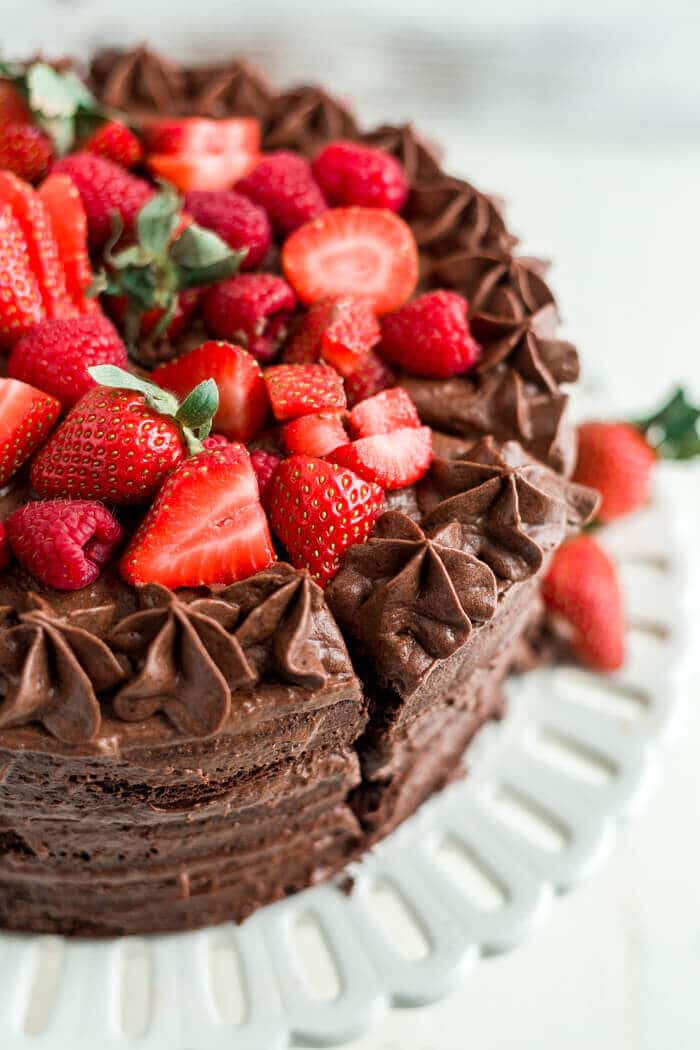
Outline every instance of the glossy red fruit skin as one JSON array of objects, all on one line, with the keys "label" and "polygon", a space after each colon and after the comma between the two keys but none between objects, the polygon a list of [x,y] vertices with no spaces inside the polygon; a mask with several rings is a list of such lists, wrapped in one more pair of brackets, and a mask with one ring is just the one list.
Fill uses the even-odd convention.
[{"label": "glossy red fruit skin", "polygon": [[47,320],[40,323],[14,345],[8,363],[8,375],[38,388],[58,399],[64,407],[71,407],[90,389],[96,385],[87,369],[97,365],[110,364],[125,368],[128,364],[127,352],[123,342],[112,324],[101,314],[79,316],[65,320]]},{"label": "glossy red fruit skin", "polygon": [[149,503],[167,476],[187,454],[180,427],[170,418],[159,414],[147,406],[142,394],[99,386],[86,393],[71,410],[32,462],[30,475],[33,488],[43,498],[99,499],[109,505],[136,505]]},{"label": "glossy red fruit skin", "polygon": [[409,427],[378,435],[362,438],[337,448],[326,456],[330,461],[347,467],[365,479],[376,483],[388,491],[401,489],[420,480],[427,472],[433,460],[432,441],[432,432],[429,427]]},{"label": "glossy red fruit skin", "polygon": [[53,148],[50,140],[36,127],[28,123],[8,123],[0,124],[0,169],[7,170],[30,183],[36,183],[47,174],[53,159]]},{"label": "glossy red fruit skin", "polygon": [[154,187],[144,180],[128,172],[118,164],[83,150],[62,158],[53,164],[52,172],[67,174],[74,182],[80,194],[87,219],[89,244],[94,249],[103,248],[113,235],[113,212],[117,212],[121,218],[126,235],[132,232],[137,214],[154,193]]},{"label": "glossy red fruit skin", "polygon": [[61,408],[60,402],[42,391],[12,378],[0,378],[0,487],[5,484],[46,440],[59,415]]},{"label": "glossy red fruit skin", "polygon": [[338,412],[346,408],[346,402],[342,380],[336,371],[328,366],[320,364],[302,365],[288,365],[284,364],[265,369],[264,376],[273,413],[276,419],[281,422],[286,422],[301,416],[321,412]]},{"label": "glossy red fruit skin", "polygon": [[97,298],[88,298],[86,294],[93,280],[88,250],[87,219],[79,192],[73,180],[67,175],[58,173],[49,175],[40,185],[38,193],[48,212],[57,245],[60,262],[64,272],[67,291],[79,313],[88,314],[101,312]]},{"label": "glossy red fruit skin", "polygon": [[342,413],[320,413],[299,417],[282,427],[282,438],[285,448],[289,454],[301,453],[322,458],[328,453],[347,441],[347,434],[342,423]]},{"label": "glossy red fruit skin", "polygon": [[219,282],[210,288],[205,295],[203,311],[206,323],[213,335],[220,339],[241,345],[265,365],[275,357],[286,336],[290,317],[296,303],[294,293],[286,281],[276,275],[264,273],[238,275]]},{"label": "glossy red fruit skin", "polygon": [[233,190],[211,191],[196,190],[188,192],[185,197],[185,208],[197,224],[214,232],[232,248],[236,250],[246,249],[247,253],[241,264],[241,269],[245,271],[254,270],[262,263],[272,244],[272,228],[265,210],[241,194]]},{"label": "glossy red fruit skin", "polygon": [[316,157],[312,165],[314,175],[329,203],[333,206],[351,205],[384,208],[397,212],[401,211],[407,200],[409,187],[403,168],[396,159],[382,150],[356,143],[341,140],[327,144]]},{"label": "glossy red fruit skin", "polygon": [[350,298],[339,298],[320,301],[312,305],[296,326],[292,337],[285,348],[283,356],[287,363],[312,363],[322,358],[344,376],[349,375],[361,364],[367,354],[380,340],[379,323],[370,305],[364,301]]},{"label": "glossy red fruit skin", "polygon": [[142,145],[139,139],[129,127],[121,122],[112,120],[108,121],[96,130],[83,145],[84,149],[118,164],[127,169],[133,168],[143,160],[144,153]]},{"label": "glossy red fruit skin", "polygon": [[362,361],[350,375],[346,376],[344,382],[348,405],[351,409],[360,402],[396,384],[396,376],[380,355],[373,351],[369,351]]},{"label": "glossy red fruit skin", "polygon": [[326,210],[327,204],[320,189],[313,176],[310,165],[298,154],[283,150],[263,155],[255,168],[246,176],[236,183],[236,190],[265,209],[276,231],[283,235],[287,235],[305,223],[312,221]]},{"label": "glossy red fruit skin", "polygon": [[445,378],[461,374],[474,366],[480,358],[480,347],[471,334],[467,317],[468,301],[453,291],[436,291],[424,294],[382,320],[382,354],[391,363],[414,375],[436,378]]},{"label": "glossy red fruit skin", "polygon": [[282,461],[280,457],[263,449],[256,449],[251,451],[250,455],[250,459],[257,478],[261,501],[265,507],[272,479],[279,465]]},{"label": "glossy red fruit skin", "polygon": [[47,502],[36,501],[21,507],[8,517],[6,524],[10,544],[18,562],[43,586],[69,591],[81,589],[96,581],[102,569],[122,540],[123,530],[117,521],[100,502],[52,500]]},{"label": "glossy red fruit skin", "polygon": [[601,422],[591,421],[578,426],[578,454],[574,477],[575,481],[598,490],[602,497],[597,517],[600,522],[611,522],[641,507],[649,501],[653,472],[658,460],[657,454],[637,428],[625,422]]},{"label": "glossy red fruit skin", "polygon": [[349,428],[354,438],[362,438],[390,432],[403,428],[420,427],[420,420],[417,410],[407,391],[401,387],[393,387],[364,400],[355,406],[349,414]]}]

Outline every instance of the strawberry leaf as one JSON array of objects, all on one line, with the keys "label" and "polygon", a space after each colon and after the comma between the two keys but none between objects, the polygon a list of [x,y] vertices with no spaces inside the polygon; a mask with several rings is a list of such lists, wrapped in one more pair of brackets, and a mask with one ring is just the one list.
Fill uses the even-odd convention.
[{"label": "strawberry leaf", "polygon": [[700,455],[700,410],[689,402],[683,389],[679,387],[664,406],[650,417],[636,421],[635,425],[642,431],[647,441],[662,458],[674,460],[686,460]]},{"label": "strawberry leaf", "polygon": [[216,234],[193,223],[186,228],[174,244],[169,257],[177,267],[180,286],[183,289],[210,284],[236,274],[248,250],[234,251],[220,238]]}]

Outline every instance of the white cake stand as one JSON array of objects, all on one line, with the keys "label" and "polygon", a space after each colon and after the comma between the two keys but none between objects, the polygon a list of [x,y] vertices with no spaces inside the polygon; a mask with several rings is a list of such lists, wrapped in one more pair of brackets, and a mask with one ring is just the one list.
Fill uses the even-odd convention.
[{"label": "white cake stand", "polygon": [[554,892],[565,891],[597,867],[613,840],[617,823],[631,814],[649,790],[670,729],[683,704],[680,673],[686,649],[686,565],[671,504],[660,494],[651,507],[601,535],[620,565],[629,615],[629,658],[622,672],[606,678],[570,668],[536,672],[512,683],[509,713],[502,723],[486,726],[470,751],[471,776],[434,798],[355,869],[351,894],[336,886],[317,887],[259,912],[241,927],[230,925],[191,934],[100,942],[73,942],[54,937],[0,935],[0,1046],[5,1050],[128,1050],[278,1050],[293,1041],[320,1046],[339,1045],[372,1027],[388,1009],[429,1003],[446,995],[483,956],[510,948],[541,922]]}]

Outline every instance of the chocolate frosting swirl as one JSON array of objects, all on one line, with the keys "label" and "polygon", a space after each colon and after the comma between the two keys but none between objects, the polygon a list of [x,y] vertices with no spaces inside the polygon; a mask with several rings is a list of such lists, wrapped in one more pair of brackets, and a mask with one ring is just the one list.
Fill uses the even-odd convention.
[{"label": "chocolate frosting swirl", "polygon": [[361,651],[370,655],[377,674],[404,692],[412,691],[435,662],[449,657],[469,639],[473,623],[483,623],[492,617],[496,608],[496,580],[490,568],[471,553],[463,543],[460,525],[455,522],[442,523],[426,531],[403,513],[391,510],[380,517],[368,542],[349,549],[339,574],[326,590],[327,601],[342,627],[359,645]]},{"label": "chocolate frosting swirl", "polygon": [[354,117],[348,109],[321,88],[314,85],[305,85],[282,93],[274,97],[267,116],[263,139],[264,149],[288,149],[295,150],[308,157],[312,157],[327,142],[337,139],[355,139],[358,135],[358,128]]},{"label": "chocolate frosting swirl", "polygon": [[114,687],[126,677],[123,665],[100,637],[108,627],[113,614],[113,606],[74,611],[63,617],[56,614],[45,600],[34,594],[28,594],[26,611],[16,614],[11,610],[4,610],[6,622],[13,625],[0,627],[0,728],[9,728],[39,722],[55,737],[64,743],[78,745],[92,740],[100,728],[101,712],[97,694]]},{"label": "chocolate frosting swirl", "polygon": [[89,82],[92,89],[105,105],[137,115],[171,115],[183,113],[189,108],[187,102],[187,74],[177,65],[145,47],[140,47],[130,51],[108,49],[97,54],[91,64]]}]

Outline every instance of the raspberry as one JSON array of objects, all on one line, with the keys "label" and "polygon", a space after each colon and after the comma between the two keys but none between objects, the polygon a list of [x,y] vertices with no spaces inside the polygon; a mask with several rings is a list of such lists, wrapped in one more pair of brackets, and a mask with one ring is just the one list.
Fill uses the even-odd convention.
[{"label": "raspberry", "polygon": [[21,565],[43,585],[62,590],[77,590],[97,580],[101,570],[122,538],[121,526],[101,503],[81,500],[75,501],[52,500],[45,502],[32,502],[16,510],[6,521],[7,534],[13,551]]},{"label": "raspberry", "polygon": [[298,227],[318,217],[327,207],[322,192],[314,179],[310,166],[302,157],[287,151],[279,151],[264,156],[252,172],[235,184],[238,191],[266,210],[276,230],[282,234],[289,234]]},{"label": "raspberry", "polygon": [[379,149],[346,141],[337,141],[329,144],[317,155],[312,167],[316,179],[329,203],[336,206],[349,205],[384,208],[397,212],[401,211],[406,202],[408,194],[408,184],[403,168],[395,158]]},{"label": "raspberry", "polygon": [[118,212],[127,233],[131,230],[138,213],[155,191],[148,182],[131,174],[119,165],[104,158],[85,151],[63,157],[53,165],[53,171],[63,173],[71,177],[80,194],[87,218],[89,243],[92,248],[101,248],[113,236],[113,212]]},{"label": "raspberry", "polygon": [[209,191],[197,190],[186,193],[185,208],[197,224],[213,231],[234,250],[247,249],[247,254],[241,265],[243,270],[253,270],[261,264],[273,242],[271,226],[266,211],[254,203],[245,196],[232,190]]},{"label": "raspberry", "polygon": [[250,459],[257,478],[261,501],[265,503],[265,498],[274,474],[281,461],[280,457],[270,452],[260,449],[256,449],[250,452]]},{"label": "raspberry", "polygon": [[5,527],[4,523],[0,522],[0,570],[4,570],[8,566],[11,557],[6,527]]},{"label": "raspberry", "polygon": [[473,366],[479,358],[480,348],[470,332],[467,316],[467,301],[457,293],[449,291],[435,291],[423,295],[383,318],[381,351],[388,360],[415,375],[438,378],[444,378],[460,374]]},{"label": "raspberry", "polygon": [[112,324],[102,314],[98,313],[65,320],[46,320],[41,322],[14,345],[9,361],[7,374],[54,396],[66,407],[73,406],[95,383],[86,369],[97,365],[108,364],[126,367],[128,358],[125,346]]},{"label": "raspberry", "polygon": [[395,385],[396,381],[395,375],[378,354],[370,350],[358,366],[350,375],[346,376],[344,381],[348,405],[351,408],[368,398],[373,396],[386,389]]},{"label": "raspberry", "polygon": [[296,302],[292,289],[282,278],[266,273],[240,275],[221,281],[208,291],[204,303],[204,314],[206,322],[212,333],[219,338],[240,345],[264,364],[272,360],[286,337],[289,319]]}]

